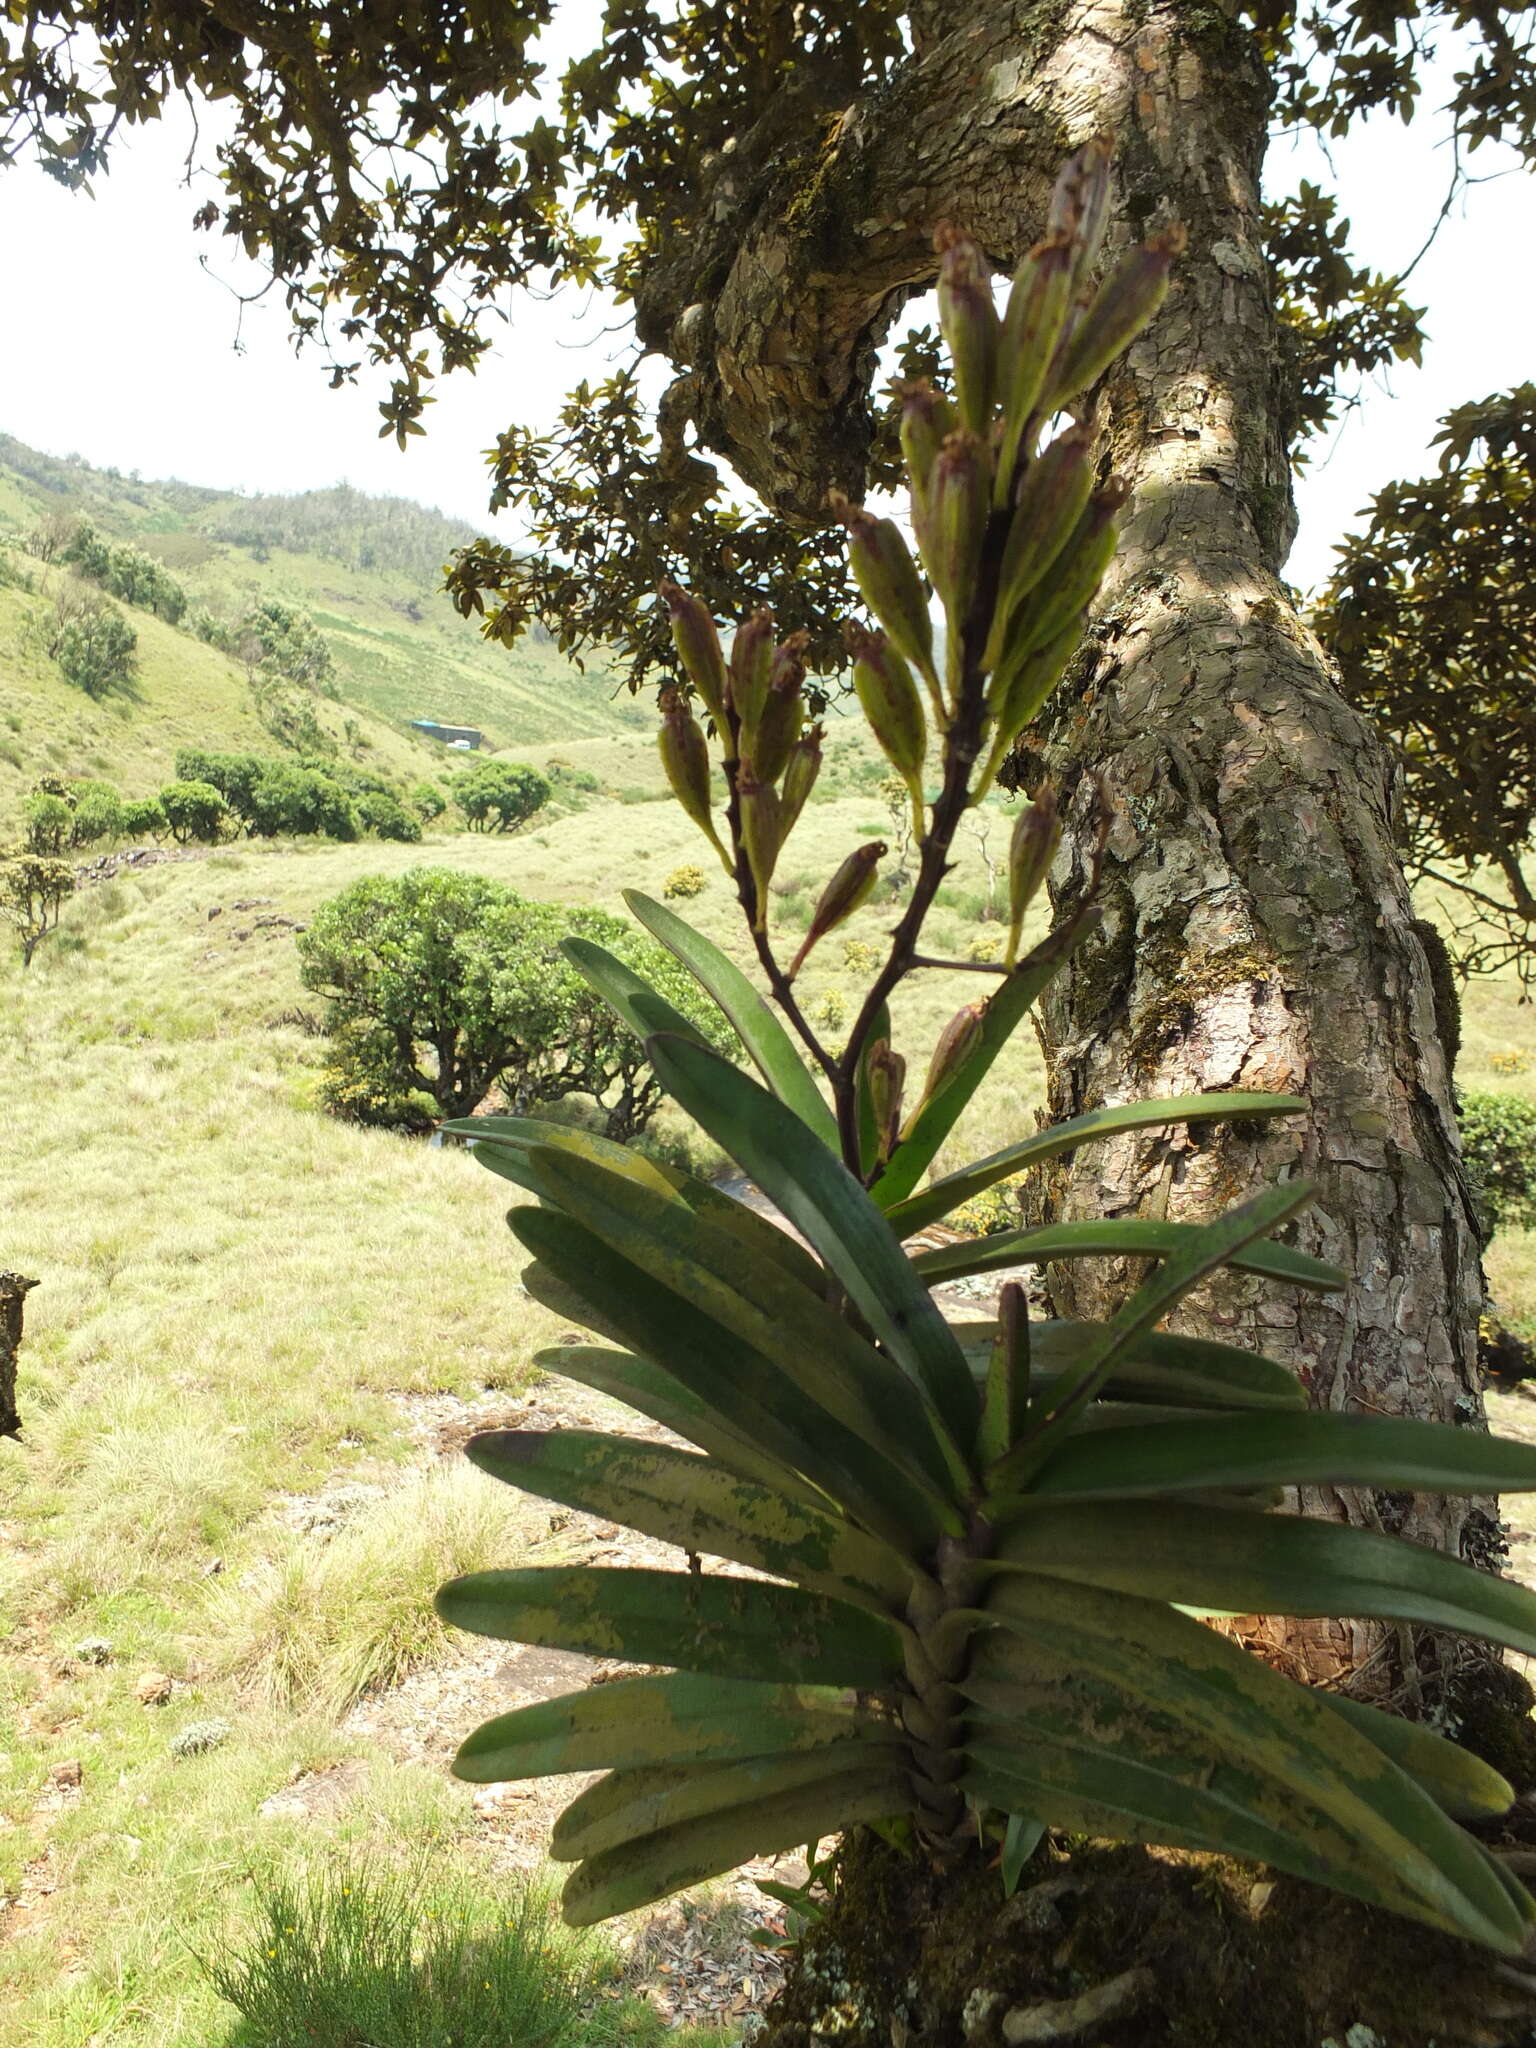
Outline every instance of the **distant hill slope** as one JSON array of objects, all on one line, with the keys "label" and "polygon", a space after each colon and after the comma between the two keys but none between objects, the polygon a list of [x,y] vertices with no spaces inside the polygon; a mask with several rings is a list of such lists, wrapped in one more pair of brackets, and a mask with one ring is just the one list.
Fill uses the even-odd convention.
[{"label": "distant hill slope", "polygon": [[0,434],[0,800],[7,809],[17,787],[45,771],[102,774],[137,792],[166,780],[178,745],[275,751],[240,663],[136,607],[127,610],[139,638],[139,695],[95,703],[63,680],[38,643],[38,627],[50,601],[49,573],[20,550],[25,536],[58,516],[84,516],[112,539],[127,540],[160,559],[187,590],[193,606],[232,620],[257,600],[277,598],[308,611],[330,644],[338,697],[314,699],[315,716],[346,753],[388,773],[421,775],[443,762],[441,751],[409,731],[409,720],[425,717],[481,728],[492,749],[612,736],[650,723],[646,710],[621,696],[595,665],[582,674],[547,642],[528,640],[512,653],[483,642],[474,623],[460,619],[437,587],[448,553],[474,536],[471,528],[408,500],[370,497],[345,485],[291,496],[247,496],[174,481],[151,481],[40,452]]}]

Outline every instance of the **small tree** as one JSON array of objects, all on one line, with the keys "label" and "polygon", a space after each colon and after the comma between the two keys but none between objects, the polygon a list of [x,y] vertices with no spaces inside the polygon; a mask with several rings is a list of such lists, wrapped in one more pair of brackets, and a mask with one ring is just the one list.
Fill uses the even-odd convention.
[{"label": "small tree", "polygon": [[407,800],[424,824],[430,824],[442,815],[447,807],[447,800],[442,791],[437,785],[423,780],[414,785],[408,793]]},{"label": "small tree", "polygon": [[413,1127],[423,1122],[423,1097],[445,1117],[469,1115],[497,1084],[521,1107],[583,1094],[604,1104],[609,1134],[630,1137],[647,1124],[661,1101],[639,1040],[601,1002],[559,949],[572,934],[617,943],[673,990],[679,1004],[716,1041],[721,1034],[683,975],[654,944],[599,911],[570,912],[529,903],[498,882],[441,869],[419,868],[397,877],[365,877],[322,906],[299,942],[304,984],[328,998],[332,1049],[331,1104],[361,1120]]},{"label": "small tree", "polygon": [[209,784],[195,781],[177,781],[166,786],[160,793],[158,801],[171,835],[179,845],[194,842],[217,843],[227,828],[231,814],[218,790]]},{"label": "small tree", "polygon": [[137,670],[137,634],[115,606],[94,595],[79,596],[71,589],[56,600],[55,629],[49,639],[48,650],[66,680],[95,699],[131,691]]},{"label": "small tree", "polygon": [[77,886],[74,870],[69,862],[18,848],[0,862],[0,916],[19,935],[23,967],[29,966],[41,941],[58,926],[64,904]]},{"label": "small tree", "polygon": [[82,779],[73,785],[75,802],[70,831],[70,845],[81,847],[119,836],[123,830],[123,800],[112,784],[93,779]]},{"label": "small tree", "polygon": [[405,843],[419,843],[422,837],[421,820],[390,791],[370,788],[361,791],[357,799],[357,811],[365,828],[381,840]]},{"label": "small tree", "polygon": [[128,838],[158,838],[168,830],[168,821],[162,804],[158,796],[125,799],[121,815],[121,834]]},{"label": "small tree", "polygon": [[72,841],[75,816],[75,807],[61,795],[39,789],[30,793],[23,806],[23,825],[26,851],[45,858],[58,858]]},{"label": "small tree", "polygon": [[552,789],[547,779],[533,767],[491,759],[466,772],[455,782],[454,798],[472,831],[513,832],[541,809],[548,800]]}]

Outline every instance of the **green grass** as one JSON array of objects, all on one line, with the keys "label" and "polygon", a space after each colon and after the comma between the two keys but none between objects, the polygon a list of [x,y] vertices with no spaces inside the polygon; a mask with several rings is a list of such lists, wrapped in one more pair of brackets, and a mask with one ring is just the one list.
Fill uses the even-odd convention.
[{"label": "green grass", "polygon": [[227,1954],[206,1964],[219,1994],[241,2014],[224,2048],[480,2048],[620,2048],[660,2043],[664,2029],[649,2008],[614,1991],[614,1959],[600,1938],[573,1936],[558,1925],[548,1899],[521,1880],[491,1888],[429,1866],[401,1870],[334,1862],[261,1886],[250,1921]]}]

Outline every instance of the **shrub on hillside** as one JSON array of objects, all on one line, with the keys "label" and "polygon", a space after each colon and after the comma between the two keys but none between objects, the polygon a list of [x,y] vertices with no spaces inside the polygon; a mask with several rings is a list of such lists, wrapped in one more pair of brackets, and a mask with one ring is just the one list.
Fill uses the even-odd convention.
[{"label": "shrub on hillside", "polygon": [[137,634],[116,607],[97,597],[78,601],[71,598],[64,612],[56,605],[53,626],[47,637],[47,650],[66,680],[95,699],[131,691],[137,671]]},{"label": "shrub on hillside", "polygon": [[162,803],[157,796],[125,799],[122,807],[120,826],[121,836],[135,839],[158,838],[170,829]]},{"label": "shrub on hillside", "polygon": [[41,789],[35,789],[24,801],[22,814],[25,851],[33,855],[45,858],[59,858],[71,842],[74,819],[74,805],[63,796]]},{"label": "shrub on hillside", "polygon": [[1469,1177],[1491,1232],[1504,1228],[1536,1228],[1536,1103],[1524,1097],[1494,1092],[1469,1091],[1463,1096],[1458,1118]]},{"label": "shrub on hillside", "polygon": [[210,784],[193,781],[177,781],[168,785],[160,792],[159,803],[171,836],[178,844],[215,843],[223,836],[231,820],[231,814],[219,791]]},{"label": "shrub on hillside", "polygon": [[110,594],[136,606],[150,610],[173,626],[180,622],[187,608],[186,591],[155,558],[129,543],[111,543],[87,522],[81,521],[58,551],[57,557]]},{"label": "shrub on hillside", "polygon": [[419,843],[422,836],[421,821],[389,790],[367,789],[357,799],[357,810],[365,828],[381,840],[405,843]]},{"label": "shrub on hillside", "polygon": [[75,871],[69,862],[17,848],[0,860],[0,920],[12,928],[20,942],[23,967],[28,966],[42,940],[58,927],[64,904],[76,887]]},{"label": "shrub on hillside", "polygon": [[525,765],[490,759],[460,775],[454,786],[454,799],[472,831],[513,832],[548,803],[552,785],[538,770]]},{"label": "shrub on hillside", "polygon": [[303,984],[327,998],[332,1060],[323,1093],[329,1108],[360,1121],[418,1129],[425,1097],[443,1118],[471,1114],[497,1086],[519,1110],[577,1095],[602,1103],[606,1134],[624,1140],[645,1127],[661,1101],[641,1044],[596,996],[559,950],[562,938],[596,938],[644,973],[718,1044],[724,1041],[719,1019],[669,953],[604,912],[535,906],[496,881],[441,869],[419,868],[397,877],[365,877],[322,906],[299,942]]},{"label": "shrub on hillside", "polygon": [[706,877],[702,868],[695,864],[686,864],[674,869],[667,877],[663,885],[663,896],[668,899],[690,899],[702,892],[706,885]]},{"label": "shrub on hillside", "polygon": [[123,798],[110,783],[83,777],[72,786],[75,799],[69,843],[78,848],[120,836],[123,830]]},{"label": "shrub on hillside", "polygon": [[413,786],[406,799],[423,823],[430,824],[442,815],[447,807],[447,799],[441,789],[431,782],[421,781]]},{"label": "shrub on hillside", "polygon": [[264,764],[250,792],[247,820],[251,834],[264,837],[318,835],[350,843],[360,836],[360,819],[350,797],[332,778],[315,770],[276,761]]},{"label": "shrub on hillside", "polygon": [[253,679],[257,671],[315,690],[333,690],[333,667],[328,644],[308,613],[271,598],[251,605],[238,619],[229,622],[201,612],[192,620],[192,630],[201,639],[244,663]]}]

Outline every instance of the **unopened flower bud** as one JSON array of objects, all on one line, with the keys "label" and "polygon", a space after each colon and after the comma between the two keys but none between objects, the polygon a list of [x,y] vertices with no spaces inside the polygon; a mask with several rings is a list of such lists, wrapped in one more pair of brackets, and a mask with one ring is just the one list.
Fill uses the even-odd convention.
[{"label": "unopened flower bud", "polygon": [[1090,388],[1149,323],[1166,297],[1173,263],[1186,244],[1186,232],[1175,224],[1152,236],[1147,243],[1129,251],[1095,295],[1062,348],[1052,369],[1044,402],[1051,411]]},{"label": "unopened flower bud", "polygon": [[906,1069],[905,1059],[893,1051],[888,1041],[882,1038],[873,1043],[866,1057],[866,1080],[871,1114],[876,1130],[877,1163],[884,1164],[894,1147],[900,1128]]},{"label": "unopened flower bud", "polygon": [[983,1413],[977,1444],[978,1458],[984,1469],[1004,1456],[1012,1448],[1025,1418],[1029,1395],[1030,1367],[1030,1337],[1025,1290],[1019,1282],[1005,1282],[1000,1294],[996,1332],[989,1363]]},{"label": "unopened flower bud", "polygon": [[927,524],[927,502],[933,468],[944,439],[955,427],[954,409],[927,379],[910,381],[897,387],[902,403],[900,438],[909,478],[914,526],[921,540]]},{"label": "unopened flower bud", "polygon": [[995,494],[999,503],[1006,502],[1012,482],[1018,451],[1038,401],[1058,345],[1070,300],[1074,254],[1070,236],[1060,231],[1029,249],[1017,270],[1003,320],[999,352],[999,391],[1004,423]]},{"label": "unopened flower bud", "polygon": [[970,605],[990,507],[990,479],[983,447],[978,437],[963,430],[947,437],[936,463],[931,483],[928,532],[924,542],[924,560],[932,582],[948,612],[952,636]]},{"label": "unopened flower bud", "polygon": [[704,604],[674,582],[662,581],[658,592],[668,606],[673,640],[684,669],[721,733],[725,735],[725,665],[715,624]]},{"label": "unopened flower bud", "polygon": [[980,1045],[986,1006],[979,1001],[962,1007],[943,1029],[932,1054],[922,1100],[925,1105],[961,1071]]},{"label": "unopened flower bud", "polygon": [[1092,446],[1095,436],[1092,426],[1074,426],[1047,447],[1027,468],[1011,513],[999,571],[998,592],[992,630],[982,666],[994,669],[1009,641],[1009,626],[1015,612],[1075,536],[1093,486]]},{"label": "unopened flower bud", "polygon": [[978,245],[968,236],[950,227],[941,227],[934,239],[940,258],[937,288],[940,325],[952,358],[957,401],[962,424],[976,435],[985,435],[991,426],[999,348],[999,322],[991,288],[990,270]]},{"label": "unopened flower bud", "polygon": [[796,975],[812,948],[828,932],[862,906],[872,892],[876,881],[878,862],[889,851],[884,841],[869,841],[856,848],[840,865],[819,898],[806,936],[789,970],[791,980]]},{"label": "unopened flower bud", "polygon": [[802,684],[805,671],[804,651],[809,635],[799,630],[774,651],[768,690],[755,732],[754,768],[760,780],[776,784],[785,767],[800,731],[803,718]]},{"label": "unopened flower bud", "polygon": [[1009,628],[1011,649],[1021,654],[1050,643],[1092,600],[1115,553],[1119,535],[1116,515],[1130,496],[1130,488],[1123,478],[1113,477],[1091,497],[1071,540],[1057,559],[1048,584],[1041,584],[1016,612]]},{"label": "unopened flower bud", "polygon": [[741,745],[744,752],[757,753],[754,743],[758,723],[765,705],[771,677],[774,655],[774,633],[771,613],[761,606],[738,627],[733,641],[729,670],[729,699],[741,726]]},{"label": "unopened flower bud", "polygon": [[659,735],[659,750],[669,785],[686,814],[707,835],[729,868],[729,860],[712,818],[711,775],[707,742],[702,728],[679,691],[669,688],[662,693],[663,722]]},{"label": "unopened flower bud", "polygon": [[1091,270],[1101,244],[1108,219],[1110,192],[1110,169],[1114,148],[1113,137],[1105,132],[1090,139],[1062,166],[1053,193],[1047,220],[1047,232],[1063,231],[1074,245],[1074,283],[1081,283]]},{"label": "unopened flower bud", "polygon": [[1084,621],[1082,613],[1075,615],[1053,642],[1021,654],[1010,653],[994,674],[988,690],[987,713],[996,724],[990,755],[973,787],[972,805],[981,802],[1022,732],[1031,724],[1056,687],[1081,641]]},{"label": "unopened flower bud", "polygon": [[781,795],[781,840],[787,837],[811,793],[820,770],[822,759],[822,727],[818,724],[804,731],[791,750],[784,774]]},{"label": "unopened flower bud", "polygon": [[859,701],[874,737],[912,794],[916,837],[922,838],[923,786],[922,775],[927,743],[927,729],[920,691],[910,668],[884,634],[869,634],[853,628],[848,638],[854,656],[853,681]]},{"label": "unopened flower bud", "polygon": [[928,678],[934,681],[932,621],[916,564],[898,527],[892,520],[874,517],[861,507],[855,507],[839,494],[832,494],[832,509],[849,530],[849,561],[864,598],[898,650]]},{"label": "unopened flower bud", "polygon": [[1053,862],[1063,833],[1055,793],[1048,787],[1017,817],[1011,838],[1008,859],[1010,926],[1004,965],[1011,969],[1016,962],[1025,916]]},{"label": "unopened flower bud", "polygon": [[756,898],[754,929],[760,932],[766,929],[770,884],[783,839],[783,831],[779,799],[773,787],[758,778],[749,757],[743,754],[737,780],[742,845],[746,853]]}]

